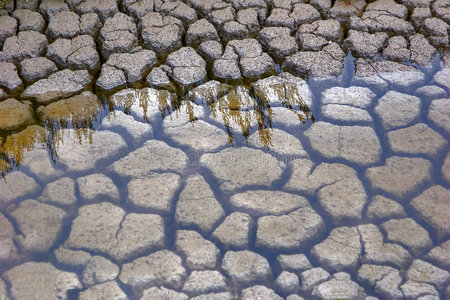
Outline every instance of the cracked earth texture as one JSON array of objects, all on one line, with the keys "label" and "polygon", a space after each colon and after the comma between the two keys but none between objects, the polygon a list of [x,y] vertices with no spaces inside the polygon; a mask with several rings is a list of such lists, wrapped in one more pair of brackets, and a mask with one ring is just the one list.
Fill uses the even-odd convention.
[{"label": "cracked earth texture", "polygon": [[0,12],[0,263],[0,299],[450,299],[450,52],[448,46],[450,3],[445,0],[122,0],[9,0]]}]

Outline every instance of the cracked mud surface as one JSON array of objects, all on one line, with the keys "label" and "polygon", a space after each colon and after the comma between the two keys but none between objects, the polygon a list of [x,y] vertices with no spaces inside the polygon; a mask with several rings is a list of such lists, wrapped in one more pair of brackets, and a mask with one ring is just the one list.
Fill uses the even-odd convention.
[{"label": "cracked mud surface", "polygon": [[0,15],[0,168],[4,180],[0,181],[0,299],[444,299],[450,297],[450,161],[449,146],[450,122],[449,5],[445,0],[307,1],[285,0],[141,0],[60,0],[9,1]]}]

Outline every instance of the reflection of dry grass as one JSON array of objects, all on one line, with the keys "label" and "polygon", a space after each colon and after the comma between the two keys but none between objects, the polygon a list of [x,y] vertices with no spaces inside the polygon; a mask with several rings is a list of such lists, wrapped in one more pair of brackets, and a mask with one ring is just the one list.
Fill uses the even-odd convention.
[{"label": "reflection of dry grass", "polygon": [[3,159],[0,159],[0,171],[3,175],[7,173],[11,168],[15,166],[19,166],[23,161],[25,153],[32,150],[36,146],[40,144],[43,148],[45,145],[45,130],[43,127],[36,125],[32,125],[21,131],[15,134],[8,136],[2,148],[2,152]]},{"label": "reflection of dry grass", "polygon": [[149,104],[153,104],[157,105],[162,117],[168,114],[179,106],[176,96],[172,93],[166,90],[157,90],[149,88],[145,88],[143,89],[127,89],[120,91],[112,96],[110,103],[113,106],[109,109],[113,109],[116,107],[123,107],[124,113],[128,114],[132,111],[132,106],[137,104],[143,111],[143,119],[148,122],[148,116]]},{"label": "reflection of dry grass", "polygon": [[227,84],[216,82],[215,84],[213,80],[203,85],[199,86],[192,90],[186,95],[186,99],[198,103],[205,103],[209,105],[215,102],[219,99],[226,95],[233,87]]},{"label": "reflection of dry grass", "polygon": [[[80,145],[85,144],[92,144],[93,140],[93,133],[96,131],[90,128],[76,128],[75,131],[76,136]],[[53,144],[56,150],[59,144],[64,144],[64,139],[69,138],[68,133],[73,131],[71,131],[70,131],[62,129],[52,136],[53,140]]]},{"label": "reflection of dry grass", "polygon": [[[23,163],[26,153],[31,151],[36,147],[40,147],[43,149],[47,149],[53,160],[57,155],[57,149],[59,144],[63,144],[65,139],[67,130],[62,129],[53,132],[47,131],[41,126],[37,125],[33,125],[15,134],[9,135],[0,150],[0,174],[4,177],[12,169],[18,167]],[[94,130],[90,128],[79,128],[74,131],[80,144],[93,142],[93,134]]]},{"label": "reflection of dry grass", "polygon": [[97,96],[89,92],[82,92],[84,93],[52,103],[44,107],[42,106],[38,108],[37,113],[44,122],[44,126],[52,132],[55,132],[61,128],[92,128],[95,121],[98,120],[102,106]]},{"label": "reflection of dry grass", "polygon": [[258,102],[262,104],[262,106],[268,106],[272,99],[276,99],[281,102],[284,107],[297,113],[301,122],[306,121],[302,114],[296,112],[300,111],[303,112],[307,118],[313,120],[313,116],[310,112],[308,107],[299,93],[298,89],[295,84],[287,82],[285,83],[278,83],[265,86],[263,88],[259,87],[253,91],[256,97],[260,99]]},{"label": "reflection of dry grass", "polygon": [[228,133],[230,143],[233,143],[233,137],[230,129],[235,125],[241,128],[241,132],[244,137],[248,139],[253,124],[258,125],[258,132],[262,142],[268,148],[272,146],[270,130],[272,127],[272,114],[271,103],[278,102],[297,116],[300,124],[310,120],[314,123],[314,118],[299,92],[298,85],[292,82],[274,83],[263,85],[259,85],[250,89],[243,86],[238,86],[234,87],[228,84],[211,81],[195,88],[188,93],[185,99],[197,103],[205,103],[209,105],[211,116],[222,121]]},{"label": "reflection of dry grass", "polygon": [[259,129],[258,132],[260,139],[263,143],[264,146],[269,149],[269,148],[274,146],[273,145],[271,138],[270,129],[268,128],[262,128],[264,129]]},{"label": "reflection of dry grass", "polygon": [[92,138],[89,128],[93,128],[95,121],[98,121],[102,107],[101,103],[95,95],[89,92],[85,92],[69,98],[54,102],[46,106],[42,106],[37,109],[37,113],[44,126],[34,125],[30,126],[19,132],[8,136],[0,149],[0,171],[3,175],[13,168],[20,166],[24,159],[26,152],[31,151],[35,146],[40,144],[43,148],[47,147],[52,156],[55,156],[55,144],[62,141],[56,134],[63,128],[78,128],[77,135],[81,144],[83,141],[92,142]]},{"label": "reflection of dry grass", "polygon": [[241,127],[242,135],[247,139],[252,128],[251,125],[255,120],[258,127],[258,132],[261,140],[266,148],[273,146],[271,139],[270,129],[272,128],[272,111],[270,103],[275,102],[281,103],[284,107],[297,115],[299,119],[299,124],[310,120],[314,121],[314,118],[302,98],[295,84],[287,82],[285,83],[277,83],[265,86],[260,88],[249,90],[242,86],[236,87],[230,90],[223,96],[216,101],[211,102],[211,100],[207,101],[210,105],[211,114],[214,118],[221,117],[229,135],[229,142],[233,143],[233,138],[229,129],[232,122]]},{"label": "reflection of dry grass", "polygon": [[218,99],[218,101],[210,104],[211,110],[215,109],[216,105],[221,110],[225,109],[238,110],[246,110],[255,105],[253,97],[250,95],[250,91],[242,87],[236,87],[228,92],[227,94]]},{"label": "reflection of dry grass", "polygon": [[3,178],[11,169],[11,165],[6,161],[1,158],[0,159],[0,173]]},{"label": "reflection of dry grass", "polygon": [[[228,134],[229,143],[234,143],[232,128],[239,128],[243,137],[248,140],[252,129],[256,129],[264,146],[268,148],[274,147],[271,140],[272,118],[272,103],[280,104],[298,116],[300,124],[310,120],[314,123],[314,118],[302,98],[296,85],[290,82],[276,83],[250,88],[239,86],[233,87],[227,84],[216,82],[210,83],[197,87],[180,97],[166,90],[157,90],[149,88],[121,90],[112,96],[110,109],[120,107],[127,113],[131,112],[134,106],[139,106],[143,111],[144,120],[148,121],[148,114],[159,110],[162,118],[173,112],[176,119],[183,108],[183,115],[187,115],[192,123],[197,120],[195,103],[203,103],[208,105],[211,117],[222,122]],[[30,126],[18,133],[8,136],[0,150],[0,173],[5,174],[13,167],[18,166],[22,163],[26,151],[31,151],[38,143],[46,147],[53,159],[57,157],[58,144],[63,144],[67,134],[65,128],[74,128],[76,136],[80,144],[87,143],[92,143],[95,121],[102,115],[100,102],[94,94],[81,94],[65,101],[49,105],[38,112],[43,120],[45,128],[36,125]],[[89,110],[76,106],[78,101],[90,101],[96,105],[81,105]]]},{"label": "reflection of dry grass", "polygon": [[308,120],[315,121],[299,92],[297,85],[289,82],[277,83],[254,87],[251,90],[243,86],[239,86],[233,87],[227,84],[216,82],[215,83],[209,82],[190,91],[186,98],[186,104],[190,101],[198,103],[208,103],[212,118],[222,120],[224,126],[229,136],[229,142],[233,144],[233,136],[231,128],[238,126],[241,130],[242,135],[247,139],[249,136],[252,128],[252,124],[257,127],[260,138],[263,144],[268,148],[273,146],[271,139],[272,115],[271,103],[278,103],[282,105],[287,109],[296,114],[299,120],[299,124],[304,123]]}]

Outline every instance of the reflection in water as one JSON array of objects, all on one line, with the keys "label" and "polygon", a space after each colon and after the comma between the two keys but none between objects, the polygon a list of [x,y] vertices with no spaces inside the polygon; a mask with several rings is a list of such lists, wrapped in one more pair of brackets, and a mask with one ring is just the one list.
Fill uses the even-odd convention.
[{"label": "reflection in water", "polygon": [[[206,106],[209,110],[211,118],[223,124],[228,136],[229,144],[234,142],[233,132],[238,129],[247,142],[252,129],[257,128],[261,141],[266,148],[272,148],[271,136],[272,120],[272,105],[282,106],[297,115],[300,124],[310,120],[314,123],[314,118],[295,84],[287,82],[254,85],[250,88],[243,86],[233,86],[215,81],[210,81],[191,90],[179,97],[166,90],[158,90],[150,88],[136,89],[125,89],[116,93],[110,97],[109,110],[122,109],[127,114],[141,112],[143,120],[150,123],[158,119],[164,118],[169,115],[178,118],[180,113],[188,117],[193,126],[200,117],[195,109],[199,105]],[[3,176],[12,169],[19,167],[23,160],[25,151],[29,151],[38,145],[47,149],[53,160],[57,158],[57,145],[64,143],[64,135],[59,133],[62,128],[77,128],[77,137],[80,143],[92,143],[92,131],[105,113],[101,111],[101,104],[97,97],[88,91],[82,94],[41,107],[37,111],[43,126],[33,125],[20,132],[8,136],[0,148],[0,171]]]},{"label": "reflection in water", "polygon": [[[64,143],[64,130],[61,128],[75,128],[77,138],[80,144],[88,143],[92,143],[92,137],[95,117],[88,122],[76,123],[76,124],[64,121],[58,120],[54,123],[44,122],[45,128],[39,125],[32,125],[17,133],[7,136],[6,140],[0,148],[0,172],[3,177],[11,171],[18,168],[23,163],[27,152],[39,147],[48,151],[51,161],[55,161],[58,157],[57,150],[59,145]],[[67,126],[61,126],[61,124],[65,124]]]},{"label": "reflection in water", "polygon": [[10,135],[7,137],[5,142],[1,148],[0,171],[3,177],[9,171],[10,171],[12,167],[19,166],[23,161],[24,156],[27,151],[31,151],[35,147],[45,147],[46,143],[46,136],[45,129],[38,125],[32,125],[23,130],[18,133]]},{"label": "reflection in water", "polygon": [[270,128],[272,128],[272,110],[269,103],[276,101],[280,101],[283,106],[293,112],[298,118],[300,123],[304,123],[308,120],[314,121],[314,117],[299,92],[298,88],[292,83],[286,82],[284,83],[277,83],[270,85],[259,85],[258,88],[254,88],[255,99],[257,99],[255,109],[258,113],[258,122],[259,130],[258,130],[260,138],[264,145],[268,148],[272,145],[270,137]]},{"label": "reflection in water", "polygon": [[[75,132],[77,141],[78,140],[79,145],[86,144],[92,144],[93,140],[93,133],[96,131],[91,128],[78,128],[73,132]],[[56,134],[52,135],[52,141],[50,144],[53,150],[54,156],[58,158],[58,146],[63,145],[64,143],[64,139],[67,137],[64,135],[68,132],[64,130],[59,130]]]},{"label": "reflection in water", "polygon": [[86,91],[78,95],[52,103],[46,106],[42,106],[37,109],[37,113],[44,122],[44,126],[52,132],[55,132],[61,128],[93,128],[93,122],[98,121],[97,119],[100,115],[102,105],[97,96],[90,92]]},{"label": "reflection in water", "polygon": [[11,165],[6,161],[2,158],[0,160],[0,174],[2,175],[3,179],[4,177],[7,173],[8,172],[11,170]]},{"label": "reflection in water", "polygon": [[158,90],[150,88],[144,88],[142,89],[124,89],[111,96],[110,107],[111,112],[115,107],[121,107],[126,114],[130,114],[137,106],[143,110],[143,120],[150,121],[151,115],[156,108],[160,113],[162,118],[169,114],[173,109],[178,107],[176,95],[166,90]]},{"label": "reflection in water", "polygon": [[254,125],[257,125],[260,138],[264,145],[268,148],[272,147],[270,130],[272,127],[272,114],[271,103],[275,103],[280,104],[291,111],[296,114],[299,119],[299,123],[304,123],[308,120],[314,122],[314,118],[305,102],[299,92],[298,88],[295,84],[288,82],[268,84],[253,85],[252,90],[242,86],[232,87],[232,86],[214,81],[210,81],[205,85],[195,88],[188,95],[187,99],[197,103],[207,103],[209,107],[211,115],[214,119],[220,119],[225,127],[229,138],[229,142],[233,144],[233,134],[231,129],[235,124],[241,129],[241,133],[247,140]]}]

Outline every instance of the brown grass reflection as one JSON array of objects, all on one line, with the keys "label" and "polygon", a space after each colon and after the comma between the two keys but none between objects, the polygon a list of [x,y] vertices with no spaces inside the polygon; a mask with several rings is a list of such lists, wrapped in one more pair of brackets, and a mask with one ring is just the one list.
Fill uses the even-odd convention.
[{"label": "brown grass reflection", "polygon": [[273,115],[271,105],[281,105],[296,115],[299,120],[299,124],[304,123],[309,120],[314,122],[314,118],[302,97],[296,84],[289,82],[266,84],[268,85],[253,85],[251,89],[244,86],[239,86],[233,87],[229,85],[217,82],[211,81],[203,85],[194,89],[188,94],[187,99],[197,103],[208,103],[212,118],[221,120],[229,136],[229,142],[233,144],[233,132],[230,128],[239,127],[243,136],[247,140],[252,129],[256,127],[262,142],[266,148],[273,147],[270,130],[272,126]]},{"label": "brown grass reflection", "polygon": [[[272,123],[274,115],[271,107],[283,107],[296,115],[300,124],[309,121],[314,122],[314,118],[302,97],[297,85],[289,82],[253,85],[249,86],[233,86],[215,81],[210,81],[202,85],[192,89],[184,95],[179,96],[166,90],[158,90],[150,88],[134,89],[125,89],[116,93],[109,98],[110,110],[121,108],[127,113],[140,113],[145,121],[151,122],[156,118],[160,119],[170,115],[176,119],[180,115],[187,116],[194,126],[198,117],[198,103],[204,106],[210,110],[210,118],[222,123],[228,134],[229,143],[234,143],[235,135],[238,131],[247,141],[252,131],[257,130],[262,143],[267,149],[273,147],[271,136]],[[96,95],[88,92],[67,99],[58,101],[37,109],[37,114],[42,125],[32,125],[21,131],[5,137],[0,140],[0,171],[3,175],[22,163],[26,152],[37,146],[46,148],[54,161],[58,157],[57,145],[64,142],[64,128],[75,129],[79,144],[92,143],[93,135],[96,126],[105,114],[104,107]]]},{"label": "brown grass reflection", "polygon": [[37,109],[37,113],[45,128],[49,130],[52,134],[62,128],[94,128],[94,121],[98,121],[103,105],[96,95],[90,92],[84,92],[78,95],[51,103],[45,106],[41,106]]},{"label": "brown grass reflection", "polygon": [[32,125],[17,133],[9,135],[4,143],[0,149],[0,171],[3,176],[10,171],[12,167],[17,167],[23,162],[24,156],[26,152],[30,151],[35,147],[45,147],[46,143],[46,137],[45,130],[42,126],[36,125]]},{"label": "brown grass reflection", "polygon": [[166,90],[158,90],[150,88],[144,88],[142,89],[125,89],[116,93],[110,97],[110,110],[112,110],[116,107],[122,107],[127,115],[132,112],[133,106],[138,106],[143,112],[143,119],[148,122],[153,108],[157,108],[163,118],[173,110],[178,108],[179,106],[176,95]]},{"label": "brown grass reflection", "polygon": [[0,173],[2,176],[3,177],[11,170],[11,166],[8,162],[1,158],[0,159]]},{"label": "brown grass reflection", "polygon": [[51,103],[45,106],[41,106],[37,108],[36,113],[39,117],[39,125],[32,125],[21,131],[7,135],[3,143],[0,143],[0,171],[3,177],[13,169],[18,167],[22,164],[26,152],[32,151],[36,147],[41,147],[47,149],[53,160],[58,156],[55,150],[55,144],[59,142],[63,142],[61,136],[57,134],[61,129],[68,128],[76,128],[77,136],[80,142],[92,142],[92,137],[91,132],[95,126],[95,122],[99,121],[103,106],[98,97],[90,92],[84,92],[78,95]]},{"label": "brown grass reflection", "polygon": [[[93,142],[93,133],[96,131],[90,128],[78,128],[74,130],[75,134],[77,140],[80,145],[85,144],[92,144]],[[66,130],[62,129],[57,132],[57,133],[53,135],[52,146],[53,147],[55,156],[57,157],[57,148],[59,144],[64,144],[64,140],[66,137]]]},{"label": "brown grass reflection", "polygon": [[267,148],[272,148],[271,133],[273,114],[271,105],[282,106],[297,116],[300,124],[309,120],[314,122],[314,118],[302,97],[296,84],[288,82],[249,87],[243,86],[233,86],[215,81],[210,81],[193,89],[184,95],[180,96],[165,90],[157,90],[149,88],[137,89],[126,89],[118,92],[110,98],[110,109],[121,108],[127,113],[135,113],[142,115],[143,119],[151,123],[157,112],[163,118],[172,113],[173,118],[177,118],[179,113],[189,116],[189,120],[194,124],[198,117],[195,113],[194,103],[207,106],[210,111],[210,117],[222,123],[228,134],[229,143],[234,143],[233,130],[239,129],[243,137],[247,140],[253,128],[257,128],[261,140]]}]

